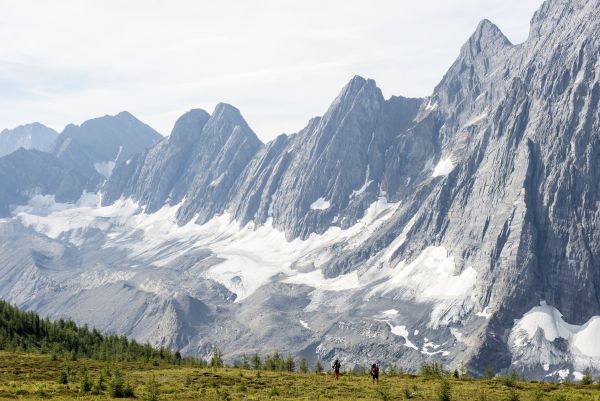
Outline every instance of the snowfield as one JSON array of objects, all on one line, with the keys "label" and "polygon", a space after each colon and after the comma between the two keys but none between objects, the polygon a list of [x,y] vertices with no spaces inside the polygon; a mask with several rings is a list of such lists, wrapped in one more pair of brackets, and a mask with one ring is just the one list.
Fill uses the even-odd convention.
[{"label": "snowfield", "polygon": [[[600,316],[595,316],[583,325],[575,325],[565,322],[559,310],[549,305],[545,301],[541,301],[539,306],[534,307],[515,323],[509,337],[510,346],[518,351],[541,348],[553,350],[558,340],[566,341],[569,352],[572,356],[574,366],[576,370],[572,375],[576,376],[577,371],[583,372],[587,367],[600,368]],[[544,370],[549,370],[552,360],[543,353],[535,353],[540,359],[531,361],[531,363],[539,363],[544,366]],[[566,380],[570,373],[563,369],[547,375],[557,375],[562,380]]]},{"label": "snowfield", "polygon": [[[313,234],[306,239],[287,240],[284,233],[274,228],[272,222],[256,227],[251,223],[242,227],[227,214],[220,215],[201,225],[191,222],[181,227],[176,222],[176,215],[179,205],[167,206],[152,214],[146,214],[138,204],[128,199],[123,199],[110,206],[100,207],[100,195],[85,194],[76,205],[57,204],[51,196],[36,196],[28,205],[17,208],[15,214],[24,225],[51,238],[65,240],[76,246],[84,245],[89,230],[97,229],[109,233],[104,248],[124,250],[138,265],[169,266],[184,254],[197,250],[209,251],[214,257],[214,264],[198,273],[203,277],[219,283],[236,295],[235,302],[242,302],[263,286],[275,281],[314,288],[312,308],[319,302],[322,292],[338,292],[368,289],[367,299],[378,294],[394,294],[407,300],[434,304],[431,327],[447,323],[467,305],[471,305],[471,296],[478,274],[471,267],[457,274],[453,259],[443,246],[426,248],[413,262],[394,261],[393,254],[404,242],[415,220],[411,220],[397,238],[368,262],[364,268],[334,277],[325,277],[323,269],[334,255],[332,248],[354,249],[366,240],[393,215],[399,204],[389,203],[382,197],[369,207],[364,216],[349,228],[330,227],[324,234]],[[87,286],[116,280],[131,281],[136,274],[130,271],[116,272],[97,271],[85,273],[94,277]],[[140,289],[157,294],[170,294],[163,284],[145,282],[138,284]],[[313,267],[310,271],[297,271],[293,266],[311,263]],[[326,201],[319,199],[320,206]]]}]

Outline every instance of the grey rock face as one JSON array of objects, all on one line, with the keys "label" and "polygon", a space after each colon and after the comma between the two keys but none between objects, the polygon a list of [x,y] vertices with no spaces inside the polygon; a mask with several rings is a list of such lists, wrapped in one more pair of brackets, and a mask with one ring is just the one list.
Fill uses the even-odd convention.
[{"label": "grey rock face", "polygon": [[[420,103],[419,99],[393,98],[386,102],[374,81],[355,76],[342,91],[323,117],[312,120],[304,130],[288,138],[280,137],[271,144],[251,163],[238,184],[237,196],[231,203],[230,210],[243,223],[250,221],[263,225],[269,218],[273,218],[273,224],[286,232],[289,238],[306,238],[311,232],[321,233],[333,225],[348,227],[361,217],[368,206],[382,194],[389,193],[391,198],[397,198],[398,186],[391,186],[398,181],[408,181],[420,173],[427,160],[427,146],[433,149],[432,143],[419,144],[407,131],[418,110]],[[413,170],[401,168],[406,161],[398,159],[393,147],[414,147],[411,162]]]},{"label": "grey rock face", "polygon": [[34,195],[54,195],[57,202],[73,202],[80,198],[84,191],[93,192],[97,189],[100,176],[94,179],[79,173],[78,171],[47,153],[34,150],[20,149],[0,159],[0,184],[3,188],[0,192],[0,216],[10,216],[10,206],[24,204]]},{"label": "grey rock face", "polygon": [[186,223],[196,216],[198,222],[205,222],[216,214],[223,212],[232,193],[234,183],[250,161],[263,145],[244,120],[237,109],[227,104],[218,104],[211,116],[201,110],[193,110],[187,113],[178,120],[171,135],[156,146],[130,163],[122,163],[111,180],[106,185],[103,203],[108,204],[121,197],[132,197],[148,207],[147,211],[155,211],[165,204],[174,205],[184,201],[178,213],[179,223]]},{"label": "grey rock face", "polygon": [[52,129],[38,123],[34,123],[17,127],[13,129],[4,129],[0,134],[0,157],[4,156],[13,152],[20,148],[27,149],[34,149],[45,152],[49,152],[51,150],[55,140],[57,139],[58,133]]}]

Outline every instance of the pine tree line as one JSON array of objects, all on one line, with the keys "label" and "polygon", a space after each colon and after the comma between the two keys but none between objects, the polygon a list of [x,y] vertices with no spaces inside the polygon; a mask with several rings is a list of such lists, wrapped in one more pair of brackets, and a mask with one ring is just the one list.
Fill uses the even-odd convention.
[{"label": "pine tree line", "polygon": [[89,329],[87,325],[80,327],[70,320],[60,319],[54,322],[43,318],[32,312],[26,312],[0,299],[0,350],[23,351],[39,351],[43,353],[59,355],[65,355],[73,359],[84,357],[100,360],[113,361],[126,361],[159,362],[178,364],[203,364],[204,361],[188,358],[182,358],[179,352],[174,352],[165,348],[156,348],[148,344],[141,344],[124,336],[110,335],[105,335],[94,329]]}]

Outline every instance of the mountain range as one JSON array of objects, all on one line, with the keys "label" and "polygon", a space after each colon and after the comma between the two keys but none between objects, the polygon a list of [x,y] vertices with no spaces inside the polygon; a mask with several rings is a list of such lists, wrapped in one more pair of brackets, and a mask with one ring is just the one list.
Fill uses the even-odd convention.
[{"label": "mountain range", "polygon": [[[231,360],[254,352],[288,351],[313,361],[339,358],[346,369],[376,361],[414,371],[431,359],[452,367],[464,364],[472,374],[513,369],[532,378],[551,380],[578,379],[587,367],[600,372],[600,30],[600,0],[547,0],[533,16],[528,40],[514,46],[491,21],[482,20],[429,98],[384,97],[373,80],[354,76],[322,116],[311,119],[301,131],[262,143],[235,107],[221,103],[210,113],[195,108],[178,119],[169,137],[163,137],[127,112],[69,126],[59,135],[37,124],[0,134],[0,150],[8,154],[0,158],[0,297],[50,317],[65,316],[100,329],[205,357],[217,344]],[[35,131],[46,133],[43,139],[24,139]]]}]

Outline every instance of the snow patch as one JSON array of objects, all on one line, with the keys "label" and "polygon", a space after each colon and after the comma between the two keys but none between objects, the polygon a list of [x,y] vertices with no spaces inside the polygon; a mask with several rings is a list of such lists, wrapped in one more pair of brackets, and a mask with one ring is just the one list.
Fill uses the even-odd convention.
[{"label": "snow patch", "polygon": [[385,294],[396,291],[408,293],[413,298],[425,302],[433,300],[439,300],[456,299],[470,295],[475,285],[477,272],[470,266],[458,275],[454,274],[455,267],[454,258],[449,256],[447,250],[442,246],[436,247],[430,246],[423,251],[414,261],[408,264],[403,261],[396,266],[386,281],[376,287],[376,291]]},{"label": "snow patch", "polygon": [[115,166],[115,162],[113,161],[103,161],[105,162],[100,162],[94,163],[94,167],[97,172],[102,175],[106,178],[109,178]]},{"label": "snow patch", "polygon": [[481,317],[482,317],[488,320],[492,317],[492,313],[490,312],[489,311],[489,307],[486,307],[483,311],[476,313],[476,316]]},{"label": "snow patch", "polygon": [[405,341],[404,346],[410,348],[414,349],[418,351],[418,347],[408,339],[409,334],[407,329],[406,326],[402,325],[395,325],[397,326],[392,325],[389,321],[385,322],[388,324],[391,330],[392,334],[397,335],[395,336],[402,337]]},{"label": "snow patch", "polygon": [[[365,181],[361,188],[357,189],[359,190],[354,190],[350,196],[351,199],[359,196],[365,192],[371,184],[374,181],[369,179],[370,177],[370,167],[368,164],[365,177]],[[369,146],[370,148],[370,143]]]},{"label": "snow patch", "polygon": [[600,366],[600,324],[600,316],[594,316],[588,322],[583,325],[573,325],[565,322],[562,315],[559,310],[549,305],[545,301],[541,301],[539,306],[533,308],[520,319],[516,321],[511,331],[510,338],[513,346],[518,347],[525,347],[529,346],[534,338],[539,329],[547,342],[552,342],[559,338],[567,340],[570,352],[574,355],[577,365],[591,365]]},{"label": "snow patch", "polygon": [[556,373],[560,378],[562,381],[567,380],[570,374],[570,370],[568,369],[564,369],[562,370],[558,370]]},{"label": "snow patch", "polygon": [[313,210],[325,210],[329,209],[331,205],[330,202],[325,199],[326,198],[321,197],[315,201],[310,205],[310,209]]},{"label": "snow patch", "polygon": [[425,108],[426,111],[431,111],[435,110],[438,106],[438,104],[437,103],[432,100],[434,99],[429,99],[429,101]]},{"label": "snow patch", "polygon": [[441,159],[435,167],[432,174],[432,177],[445,176],[451,173],[455,166],[452,161],[452,155],[450,155],[444,159]]},{"label": "snow patch", "polygon": [[405,226],[399,236],[388,246],[386,251],[384,255],[384,261],[391,262],[393,256],[400,246],[403,245],[407,237],[408,233],[412,228],[416,221],[417,215],[415,215]]},{"label": "snow patch", "polygon": [[121,145],[116,156],[114,160],[105,161],[101,162],[94,163],[94,167],[97,172],[103,176],[108,179],[111,175],[116,163],[120,156],[124,147]]},{"label": "snow patch", "polygon": [[487,113],[482,113],[482,114],[475,116],[466,122],[463,128],[465,128],[476,125],[487,117]]},{"label": "snow patch", "polygon": [[308,330],[312,330],[306,322],[302,320],[299,320],[300,324],[306,329]]},{"label": "snow patch", "polygon": [[583,82],[585,77],[585,68],[582,68],[578,73],[574,82],[574,85],[577,85]]}]

